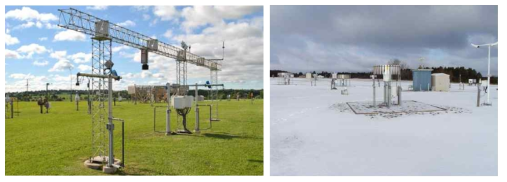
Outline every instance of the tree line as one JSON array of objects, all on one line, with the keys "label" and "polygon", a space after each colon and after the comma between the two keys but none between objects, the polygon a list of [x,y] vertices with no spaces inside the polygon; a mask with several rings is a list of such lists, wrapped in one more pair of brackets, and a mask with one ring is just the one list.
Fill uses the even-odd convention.
[{"label": "tree line", "polygon": [[[88,100],[88,90],[48,90],[47,93],[44,89],[39,91],[35,91],[11,92],[7,92],[6,95],[17,98],[21,101],[36,101],[40,98],[45,98],[47,94],[49,101],[70,101],[70,96],[74,101],[75,94],[78,93],[81,100]],[[263,99],[263,89],[226,89],[222,90],[218,90],[217,97],[220,99],[227,99],[227,95],[231,95],[231,99],[236,97],[238,95],[242,98],[249,98],[249,94],[253,94],[254,98],[259,99]],[[113,97],[118,98],[120,97],[125,100],[132,100],[132,95],[128,94],[127,90],[120,91],[113,91]],[[210,93],[208,89],[199,89],[197,94],[208,98]],[[195,91],[190,89],[186,95],[195,95]],[[107,93],[107,91],[104,92]]]},{"label": "tree line", "polygon": [[[474,69],[470,68],[460,67],[427,67],[420,65],[417,69],[432,69],[432,73],[444,73],[450,75],[450,81],[456,83],[462,82],[467,84],[469,79],[475,79],[478,84],[479,79],[487,80],[487,75],[483,75],[479,72]],[[386,63],[392,65],[399,65],[401,74],[401,80],[413,80],[412,70],[403,62],[398,59],[392,59]],[[369,79],[372,72],[335,72],[341,74],[350,74],[352,78]],[[311,71],[312,75],[315,74],[321,75],[327,78],[332,78],[332,72],[322,71],[319,73],[315,71]],[[270,70],[270,77],[277,77],[278,73],[289,72],[282,70]],[[491,84],[498,84],[498,77],[492,75],[491,80]],[[299,72],[297,73],[293,73],[295,77],[305,77],[307,73]],[[382,75],[377,78],[381,79]]]}]

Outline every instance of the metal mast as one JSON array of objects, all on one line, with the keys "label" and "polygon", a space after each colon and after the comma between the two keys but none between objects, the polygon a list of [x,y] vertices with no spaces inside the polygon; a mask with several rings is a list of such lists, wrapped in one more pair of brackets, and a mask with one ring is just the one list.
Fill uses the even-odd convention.
[{"label": "metal mast", "polygon": [[[107,95],[108,85],[104,78],[90,78],[90,86],[91,98],[90,98],[92,122],[92,157],[97,156],[106,156],[106,128],[105,128],[107,121],[107,113],[105,105],[105,101],[107,100]],[[104,65],[106,61],[111,60],[112,56],[112,40],[105,37],[94,36],[96,37],[92,37],[92,74],[97,75],[108,75],[109,71],[105,67]]]},{"label": "metal mast", "polygon": [[[205,59],[212,62],[213,63],[211,68],[210,69],[210,84],[218,84],[218,71],[220,71],[220,68],[219,70],[218,65],[221,65],[221,61],[225,60],[224,59],[225,42],[223,42],[222,51],[223,51],[223,55],[221,59]],[[215,112],[211,114],[212,120],[217,121],[219,121],[218,112],[218,101],[217,103],[218,97],[218,87],[213,87],[211,88],[210,89],[210,93],[209,95],[212,102],[211,105],[215,107]]]}]

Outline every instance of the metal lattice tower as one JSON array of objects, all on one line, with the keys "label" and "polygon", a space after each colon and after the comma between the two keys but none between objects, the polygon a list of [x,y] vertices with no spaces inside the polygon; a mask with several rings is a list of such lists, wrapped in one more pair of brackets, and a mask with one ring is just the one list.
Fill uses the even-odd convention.
[{"label": "metal lattice tower", "polygon": [[[160,41],[151,37],[126,28],[89,14],[76,9],[71,8],[69,9],[59,9],[60,14],[58,26],[67,29],[90,35],[92,37],[92,74],[109,74],[104,71],[106,61],[111,60],[112,54],[112,42],[136,48],[141,50],[141,62],[143,65],[142,69],[148,69],[148,53],[150,52],[176,60],[177,83],[181,85],[187,85],[187,65],[188,63],[216,70],[220,70],[222,65],[218,62],[212,61],[191,53],[184,48],[177,47]],[[92,116],[92,148],[94,156],[104,156],[106,153],[105,148],[107,114],[105,104],[108,88],[106,79],[91,78],[92,108],[91,114]]]},{"label": "metal lattice tower", "polygon": [[[223,48],[222,46],[223,55],[222,59],[207,59],[207,60],[212,62],[210,69],[210,84],[219,84],[218,81],[218,71],[220,71],[221,63],[224,59],[225,51],[224,53],[225,47],[225,42],[223,42]],[[218,87],[214,87],[210,89],[210,93],[211,105],[215,107],[214,111],[216,112],[212,113],[211,114],[212,120],[219,120],[218,111]]]},{"label": "metal lattice tower", "polygon": [[[107,136],[106,132],[107,114],[105,102],[107,99],[107,93],[108,87],[107,80],[100,78],[91,78],[91,91],[92,95],[91,102],[92,131],[92,157],[97,156],[107,156],[106,138]],[[97,37],[92,37],[92,74],[106,75],[110,73],[106,70],[104,66],[105,62],[112,59],[112,42],[110,39]]]},{"label": "metal lattice tower", "polygon": [[187,61],[185,59],[181,59],[176,61],[176,70],[177,84],[182,85],[187,85]]}]

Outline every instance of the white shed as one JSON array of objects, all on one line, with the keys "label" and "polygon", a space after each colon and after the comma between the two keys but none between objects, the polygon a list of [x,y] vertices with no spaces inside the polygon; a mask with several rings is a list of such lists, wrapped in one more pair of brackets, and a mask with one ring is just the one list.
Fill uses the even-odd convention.
[{"label": "white shed", "polygon": [[446,92],[449,91],[450,83],[450,77],[448,74],[440,73],[435,73],[431,75],[431,81],[432,91],[442,91]]},{"label": "white shed", "polygon": [[306,78],[311,79],[312,78],[312,74],[310,73],[306,73]]}]

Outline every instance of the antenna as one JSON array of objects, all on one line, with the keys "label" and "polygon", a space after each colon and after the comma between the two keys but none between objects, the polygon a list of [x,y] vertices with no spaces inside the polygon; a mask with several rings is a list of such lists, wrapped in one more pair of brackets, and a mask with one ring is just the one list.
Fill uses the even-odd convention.
[{"label": "antenna", "polygon": [[424,68],[424,62],[425,58],[424,57],[420,57],[422,58],[419,58],[419,62],[420,62],[419,68],[422,69]]},{"label": "antenna", "polygon": [[223,55],[222,59],[224,59],[225,52],[224,54],[225,48],[225,41],[223,41],[223,48],[222,46],[223,50]]},{"label": "antenna", "polygon": [[28,89],[26,90],[28,93],[29,87],[29,81],[28,80],[30,79],[27,79],[26,88]]}]

